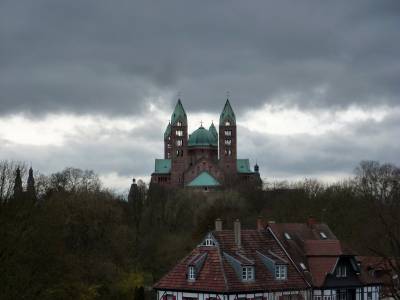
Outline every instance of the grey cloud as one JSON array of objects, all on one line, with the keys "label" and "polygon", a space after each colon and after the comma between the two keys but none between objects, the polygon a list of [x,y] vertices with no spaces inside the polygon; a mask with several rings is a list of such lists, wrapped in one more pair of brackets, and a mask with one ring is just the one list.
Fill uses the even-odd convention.
[{"label": "grey cloud", "polygon": [[[235,108],[240,112],[251,106],[257,107],[266,102],[280,101],[282,95],[292,94],[291,104],[306,107],[341,107],[356,103],[361,105],[382,104],[399,104],[400,86],[397,81],[400,74],[398,29],[400,25],[400,8],[397,0],[375,1],[279,1],[254,1],[250,4],[242,1],[123,1],[88,0],[80,1],[9,1],[0,3],[0,82],[2,113],[25,111],[35,114],[65,111],[80,113],[123,114],[141,114],[145,100],[166,96],[171,106],[175,99],[170,99],[179,91],[183,93],[184,104],[194,110],[220,111],[226,90],[230,90]],[[316,93],[323,86],[326,93]]]}]

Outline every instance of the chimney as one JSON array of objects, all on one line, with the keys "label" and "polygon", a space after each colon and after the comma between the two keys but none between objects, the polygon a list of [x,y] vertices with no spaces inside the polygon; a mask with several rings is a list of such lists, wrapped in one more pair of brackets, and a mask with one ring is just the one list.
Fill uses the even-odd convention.
[{"label": "chimney", "polygon": [[215,231],[222,231],[222,220],[219,218],[218,217],[215,221]]},{"label": "chimney", "polygon": [[238,248],[241,248],[241,224],[239,220],[240,219],[236,219],[234,223],[234,229],[235,243]]},{"label": "chimney", "polygon": [[310,227],[313,227],[313,225],[317,224],[317,221],[315,217],[311,216],[310,215],[307,221],[307,225]]},{"label": "chimney", "polygon": [[259,216],[257,219],[257,230],[262,231],[264,228],[264,223],[262,217]]}]

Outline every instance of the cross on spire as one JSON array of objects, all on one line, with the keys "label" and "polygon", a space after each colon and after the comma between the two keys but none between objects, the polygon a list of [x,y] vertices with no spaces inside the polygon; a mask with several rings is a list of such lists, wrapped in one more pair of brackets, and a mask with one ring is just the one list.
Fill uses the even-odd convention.
[{"label": "cross on spire", "polygon": [[230,97],[230,92],[228,91],[227,90],[226,95],[227,99],[231,98]]},{"label": "cross on spire", "polygon": [[203,127],[203,121],[202,120],[200,121],[201,127]]}]

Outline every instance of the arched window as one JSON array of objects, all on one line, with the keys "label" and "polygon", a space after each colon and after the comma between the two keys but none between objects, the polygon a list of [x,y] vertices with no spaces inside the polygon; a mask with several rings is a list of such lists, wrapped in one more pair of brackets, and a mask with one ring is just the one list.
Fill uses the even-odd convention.
[{"label": "arched window", "polygon": [[225,139],[225,145],[230,146],[232,144],[232,140],[230,139]]},{"label": "arched window", "polygon": [[176,141],[176,145],[179,147],[181,147],[183,144],[183,140],[180,139]]},{"label": "arched window", "polygon": [[228,119],[225,123],[225,126],[230,126],[231,124],[231,123]]},{"label": "arched window", "polygon": [[176,126],[181,127],[182,126],[182,122],[180,121],[179,120],[176,124]]}]

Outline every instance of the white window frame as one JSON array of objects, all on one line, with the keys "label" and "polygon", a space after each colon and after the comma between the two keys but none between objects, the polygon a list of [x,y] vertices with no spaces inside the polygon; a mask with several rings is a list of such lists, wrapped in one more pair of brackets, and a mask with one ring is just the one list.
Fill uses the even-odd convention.
[{"label": "white window frame", "polygon": [[320,235],[322,239],[327,239],[328,237],[327,236],[324,232],[320,232]]},{"label": "white window frame", "polygon": [[230,130],[225,130],[224,132],[225,136],[230,136],[228,137],[232,136],[232,131]]},{"label": "white window frame", "polygon": [[254,267],[250,266],[246,266],[242,267],[242,280],[245,281],[250,281],[254,280]]},{"label": "white window frame", "polygon": [[275,278],[278,280],[286,280],[287,278],[287,266],[282,264],[279,264],[275,265]]},{"label": "white window frame", "polygon": [[345,265],[338,265],[336,269],[336,277],[341,278],[346,278],[347,276],[347,266]]},{"label": "white window frame", "polygon": [[211,238],[206,238],[204,244],[206,246],[213,246],[215,245],[213,239]]},{"label": "white window frame", "polygon": [[188,269],[188,280],[192,281],[196,280],[196,277],[195,270],[194,266],[189,266]]}]

